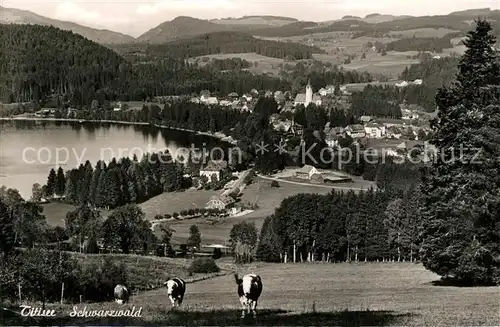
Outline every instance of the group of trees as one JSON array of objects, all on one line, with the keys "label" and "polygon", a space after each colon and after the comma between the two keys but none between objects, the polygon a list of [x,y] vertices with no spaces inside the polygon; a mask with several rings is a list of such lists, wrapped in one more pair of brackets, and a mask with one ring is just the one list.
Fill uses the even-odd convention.
[{"label": "group of trees", "polygon": [[279,262],[292,261],[362,261],[415,260],[417,249],[415,244],[418,226],[418,219],[415,211],[408,212],[415,187],[407,189],[402,199],[395,200],[391,191],[375,191],[371,190],[357,194],[352,191],[345,193],[333,191],[330,195],[301,194],[285,199],[273,215],[266,219],[262,228],[256,257],[262,260]]},{"label": "group of trees", "polygon": [[145,52],[147,57],[155,58],[155,59],[167,56],[175,58],[188,58],[221,53],[255,53],[269,57],[294,60],[308,59],[312,58],[312,53],[323,53],[324,51],[319,48],[296,43],[287,43],[258,39],[248,34],[237,32],[222,31],[207,34],[188,39],[178,40],[164,44],[156,45],[148,45]]},{"label": "group of trees", "polygon": [[122,158],[118,161],[114,158],[107,164],[103,161],[98,161],[94,168],[89,161],[64,173],[61,167],[56,174],[53,168],[49,173],[47,183],[42,191],[43,195],[50,198],[54,195],[65,196],[64,202],[75,204],[91,204],[96,207],[111,209],[129,203],[140,203],[164,192],[171,192],[191,187],[191,178],[187,179],[183,177],[184,165],[172,161],[171,156],[167,153],[154,153],[146,154],[139,160],[135,157],[131,159],[127,157]]},{"label": "group of trees", "polygon": [[460,32],[448,34],[440,38],[426,38],[420,37],[406,38],[391,42],[385,45],[385,51],[396,51],[400,52],[413,51],[428,51],[437,53],[441,53],[445,49],[453,48],[453,45],[450,39],[464,35]]}]

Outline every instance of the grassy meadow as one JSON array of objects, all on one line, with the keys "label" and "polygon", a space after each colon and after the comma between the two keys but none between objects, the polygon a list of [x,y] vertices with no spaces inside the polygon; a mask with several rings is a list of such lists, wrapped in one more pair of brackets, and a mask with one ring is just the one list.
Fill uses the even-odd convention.
[{"label": "grassy meadow", "polygon": [[311,325],[372,326],[424,325],[429,326],[456,325],[499,325],[500,321],[498,309],[500,292],[498,287],[464,288],[434,285],[439,277],[425,270],[421,265],[412,263],[382,263],[324,264],[320,263],[276,264],[257,263],[249,267],[240,267],[240,273],[253,272],[262,276],[264,290],[259,302],[257,318],[241,321],[238,301],[233,276],[227,275],[188,284],[183,306],[172,311],[164,289],[157,289],[140,293],[132,297],[128,305],[109,303],[78,304],[79,310],[86,306],[88,310],[106,310],[142,307],[142,318],[72,318],[68,315],[74,305],[53,305],[58,315],[55,320],[45,321],[39,319],[22,321],[11,317],[5,321],[10,324],[31,323],[105,325],[183,325],[190,326],[213,325],[234,325],[247,324],[273,326],[284,325],[307,326]]}]

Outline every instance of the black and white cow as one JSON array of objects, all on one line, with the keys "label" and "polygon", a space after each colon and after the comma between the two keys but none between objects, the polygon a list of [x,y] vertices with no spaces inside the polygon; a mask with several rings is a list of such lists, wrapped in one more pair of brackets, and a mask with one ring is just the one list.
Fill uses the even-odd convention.
[{"label": "black and white cow", "polygon": [[114,289],[114,293],[115,301],[120,304],[122,304],[127,303],[129,298],[129,294],[128,290],[124,285],[118,284]]},{"label": "black and white cow", "polygon": [[235,273],[235,279],[238,286],[237,290],[239,299],[242,306],[242,313],[241,317],[244,318],[247,310],[248,314],[251,311],[254,317],[256,316],[256,309],[258,300],[261,294],[263,289],[263,285],[260,276],[253,274],[254,273],[245,275],[240,279],[237,273]]},{"label": "black and white cow", "polygon": [[176,277],[171,279],[170,279],[166,282],[164,284],[167,288],[167,293],[171,302],[173,307],[177,307],[181,305],[183,300],[186,288],[186,284],[185,281],[180,278]]}]

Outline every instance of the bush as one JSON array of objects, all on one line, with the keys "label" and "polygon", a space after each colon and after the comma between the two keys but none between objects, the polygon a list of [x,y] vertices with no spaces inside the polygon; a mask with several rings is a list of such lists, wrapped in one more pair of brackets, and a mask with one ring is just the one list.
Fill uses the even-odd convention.
[{"label": "bush", "polygon": [[188,211],[188,215],[193,216],[195,213],[194,209],[189,209]]},{"label": "bush", "polygon": [[172,218],[172,215],[170,214],[165,214],[165,218],[168,219]]},{"label": "bush", "polygon": [[188,211],[186,210],[182,210],[180,213],[181,216],[187,216],[188,215]]},{"label": "bush", "polygon": [[190,274],[197,273],[217,273],[221,270],[220,269],[213,258],[198,258],[194,259],[190,266],[189,265],[188,271]]},{"label": "bush", "polygon": [[173,216],[176,220],[179,216],[179,213],[175,212],[174,211]]},{"label": "bush", "polygon": [[277,181],[273,180],[270,185],[272,187],[280,187],[279,183]]},{"label": "bush", "polygon": [[220,259],[222,257],[222,253],[221,249],[217,248],[214,248],[212,258],[215,260]]}]

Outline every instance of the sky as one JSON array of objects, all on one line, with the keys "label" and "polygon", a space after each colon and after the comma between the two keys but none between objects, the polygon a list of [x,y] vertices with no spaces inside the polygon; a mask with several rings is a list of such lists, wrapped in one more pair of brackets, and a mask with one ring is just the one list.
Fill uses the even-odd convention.
[{"label": "sky", "polygon": [[418,16],[447,14],[454,11],[476,8],[485,8],[500,9],[500,0],[322,0],[275,0],[271,1],[255,0],[161,0],[153,1],[115,0],[0,0],[0,6],[28,10],[50,18],[74,22],[79,24],[96,28],[103,28],[131,35],[136,37],[165,21],[171,20],[178,16],[189,16],[202,19],[209,19],[231,17],[240,17],[246,15],[271,15],[291,17],[301,20],[314,21],[326,21],[340,18],[345,15],[364,16],[371,13]]}]

